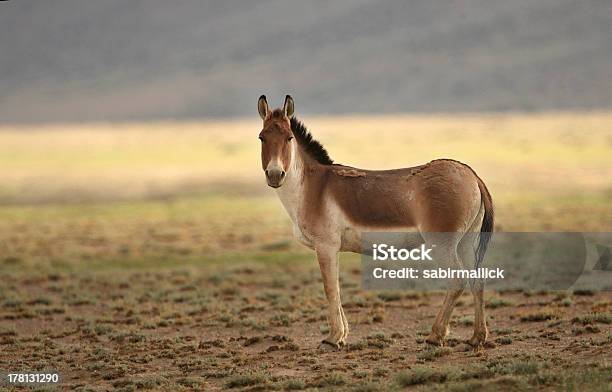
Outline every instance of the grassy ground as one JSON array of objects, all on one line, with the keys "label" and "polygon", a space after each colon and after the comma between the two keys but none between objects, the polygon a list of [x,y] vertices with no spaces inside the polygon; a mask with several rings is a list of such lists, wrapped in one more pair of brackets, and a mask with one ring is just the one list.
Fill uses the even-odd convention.
[{"label": "grassy ground", "polygon": [[435,293],[378,293],[361,291],[358,264],[346,263],[343,267],[343,292],[345,307],[352,330],[349,347],[337,352],[322,351],[317,345],[326,332],[325,305],[317,268],[303,256],[284,253],[280,256],[230,257],[211,263],[162,262],[157,266],[131,266],[125,269],[112,264],[95,268],[57,269],[48,273],[2,273],[2,307],[0,329],[1,363],[10,369],[59,369],[65,382],[64,387],[84,390],[185,389],[211,390],[226,389],[270,390],[342,387],[353,390],[390,390],[410,385],[463,390],[490,388],[605,390],[610,386],[610,350],[612,340],[609,293],[488,293],[492,347],[475,353],[460,342],[470,336],[473,321],[471,296],[463,295],[452,322],[453,329],[446,348],[430,348],[423,342],[443,295]]},{"label": "grassy ground", "polygon": [[[481,389],[607,389],[610,385],[611,293],[488,293],[492,347],[480,352],[464,351],[461,340],[470,337],[471,298],[465,294],[455,315],[449,348],[432,349],[425,346],[422,339],[443,297],[437,293],[379,293],[360,290],[359,258],[346,254],[342,259],[343,296],[352,330],[347,349],[336,353],[317,349],[326,327],[321,281],[311,254],[292,240],[290,222],[273,194],[265,187],[258,156],[258,122],[227,122],[65,126],[0,129],[0,170],[3,180],[0,190],[0,370],[59,369],[64,379],[63,388],[90,390],[125,389],[334,389],[387,390],[415,386],[424,389],[476,390]],[[438,157],[457,158],[473,166],[489,185],[497,207],[497,229],[509,231],[608,231],[612,230],[611,114],[504,115],[448,117],[360,117],[303,119],[337,161],[361,167],[380,168],[415,165]]]}]

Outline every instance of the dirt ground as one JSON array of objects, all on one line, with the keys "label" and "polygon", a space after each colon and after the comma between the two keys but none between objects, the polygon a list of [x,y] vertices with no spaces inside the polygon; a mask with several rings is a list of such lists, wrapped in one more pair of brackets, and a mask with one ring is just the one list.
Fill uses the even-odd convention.
[{"label": "dirt ground", "polygon": [[610,390],[611,384],[612,331],[611,292],[535,293],[521,292],[489,293],[487,302],[491,345],[475,352],[462,342],[470,337],[473,320],[471,295],[464,294],[454,314],[451,334],[444,348],[429,347],[423,342],[442,299],[442,293],[394,292],[366,292],[361,290],[359,264],[349,260],[342,268],[343,301],[351,329],[348,346],[338,351],[319,345],[326,331],[325,306],[320,277],[314,261],[298,260],[293,264],[285,262],[245,262],[120,270],[59,272],[50,274],[3,273],[0,278],[9,285],[4,290],[5,299],[0,314],[0,367],[7,369],[56,370],[62,375],[60,390],[139,390],[143,389],[188,390],[297,390],[308,389],[387,390],[413,386],[425,389],[475,390],[484,389]]},{"label": "dirt ground", "polygon": [[[0,143],[8,153],[0,157],[0,371],[59,371],[62,383],[48,389],[92,391],[129,390],[348,390],[363,391],[415,389],[428,390],[612,390],[612,293],[585,290],[573,292],[486,292],[491,344],[476,352],[462,343],[471,336],[473,313],[471,295],[464,294],[453,316],[451,333],[445,347],[429,347],[423,342],[442,301],[443,293],[362,291],[359,257],[341,256],[342,298],[351,330],[347,347],[335,352],[319,345],[328,329],[319,269],[312,253],[294,242],[290,220],[272,191],[265,186],[259,160],[258,119],[234,121],[143,124],[86,124],[0,128]],[[610,112],[432,116],[364,116],[303,119],[336,161],[366,168],[388,168],[421,164],[437,157],[455,158],[470,164],[489,185],[496,207],[496,231],[610,232],[612,228]]]}]

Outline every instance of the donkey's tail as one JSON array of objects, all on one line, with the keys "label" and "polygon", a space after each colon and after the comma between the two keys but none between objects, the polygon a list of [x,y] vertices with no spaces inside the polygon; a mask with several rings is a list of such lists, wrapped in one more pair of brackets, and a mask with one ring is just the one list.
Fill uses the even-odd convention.
[{"label": "donkey's tail", "polygon": [[494,210],[492,198],[484,182],[477,176],[479,189],[481,194],[481,199],[484,206],[484,214],[479,236],[479,240],[475,252],[476,262],[475,267],[479,268],[483,260],[488,247],[489,242],[492,236],[494,227]]}]

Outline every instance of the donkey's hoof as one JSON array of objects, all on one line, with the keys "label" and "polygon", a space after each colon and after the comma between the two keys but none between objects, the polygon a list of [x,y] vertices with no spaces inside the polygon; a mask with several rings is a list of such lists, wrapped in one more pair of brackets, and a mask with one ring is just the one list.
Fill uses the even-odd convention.
[{"label": "donkey's hoof", "polygon": [[426,343],[432,345],[436,346],[441,347],[444,345],[444,338],[434,333],[431,333],[425,340]]},{"label": "donkey's hoof", "polygon": [[491,342],[487,342],[486,339],[475,337],[470,338],[466,343],[470,345],[474,350],[478,350],[486,347],[487,348],[491,348],[495,347],[495,344]]},{"label": "donkey's hoof", "polygon": [[327,351],[333,350],[334,351],[340,350],[342,345],[344,345],[344,342],[339,342],[335,343],[327,339],[323,339],[320,344],[320,348]]}]

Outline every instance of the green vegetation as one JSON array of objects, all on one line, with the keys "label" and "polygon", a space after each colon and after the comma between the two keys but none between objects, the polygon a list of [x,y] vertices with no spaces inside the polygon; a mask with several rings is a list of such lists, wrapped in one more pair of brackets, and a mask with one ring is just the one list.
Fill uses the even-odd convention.
[{"label": "green vegetation", "polygon": [[597,323],[608,324],[612,324],[612,313],[592,313],[572,318],[572,322],[576,323],[580,323],[584,325]]}]

